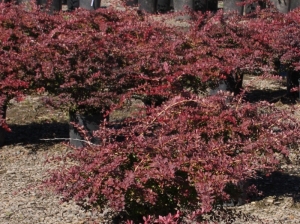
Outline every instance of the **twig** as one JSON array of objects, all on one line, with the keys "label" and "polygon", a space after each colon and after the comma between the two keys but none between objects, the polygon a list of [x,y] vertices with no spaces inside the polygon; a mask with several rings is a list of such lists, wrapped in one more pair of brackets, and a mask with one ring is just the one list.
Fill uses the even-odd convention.
[{"label": "twig", "polygon": [[98,145],[96,144],[95,144],[89,141],[77,139],[67,138],[54,138],[52,139],[41,139],[39,140],[46,141],[57,141],[66,140],[71,141],[69,140],[74,140],[86,143],[90,145]]}]

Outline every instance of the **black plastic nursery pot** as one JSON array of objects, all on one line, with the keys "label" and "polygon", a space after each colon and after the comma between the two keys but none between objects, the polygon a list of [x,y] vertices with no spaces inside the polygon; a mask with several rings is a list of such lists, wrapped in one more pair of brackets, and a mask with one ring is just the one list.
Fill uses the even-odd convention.
[{"label": "black plastic nursery pot", "polygon": [[270,0],[275,6],[278,10],[279,12],[284,13],[288,13],[290,9],[290,0]]},{"label": "black plastic nursery pot", "polygon": [[243,6],[240,6],[236,4],[241,2],[241,0],[224,0],[223,3],[223,9],[224,13],[226,13],[230,12],[235,11],[239,14],[242,15],[243,13]]},{"label": "black plastic nursery pot", "polygon": [[226,82],[228,86],[228,91],[230,91],[234,93],[235,95],[240,93],[242,89],[243,84],[243,80],[244,76],[243,74],[238,74],[240,75],[235,75],[229,76],[226,80]]},{"label": "black plastic nursery pot", "polygon": [[209,95],[215,95],[220,91],[228,91],[233,93],[236,95],[240,93],[242,88],[243,82],[243,75],[238,75],[234,76],[231,76],[226,79],[227,80],[220,81],[219,85],[216,87],[209,90]]},{"label": "black plastic nursery pot", "polygon": [[5,140],[5,135],[6,131],[1,127],[0,128],[0,147],[4,146]]},{"label": "black plastic nursery pot", "polygon": [[[91,137],[91,143],[96,144],[96,145],[100,143],[99,139],[93,137],[93,132],[99,129],[99,125],[104,121],[104,117],[102,113],[79,113],[71,111],[69,113],[69,118],[70,122],[73,122],[81,126],[86,130],[88,131],[88,136]],[[77,129],[71,123],[69,129],[70,144],[75,147],[78,148],[84,147],[87,144],[84,140],[82,136]],[[108,117],[105,118],[108,119]]]},{"label": "black plastic nursery pot", "polygon": [[209,89],[209,95],[215,95],[220,91],[228,91],[229,87],[227,82],[223,81],[221,81],[217,87]]},{"label": "black plastic nursery pot", "polygon": [[126,6],[129,6],[134,7],[138,6],[138,0],[126,0],[125,2]]},{"label": "black plastic nursery pot", "polygon": [[82,8],[89,10],[93,10],[97,9],[101,7],[101,0],[79,0],[79,7]]},{"label": "black plastic nursery pot", "polygon": [[[6,130],[4,128],[0,127],[0,146],[3,146],[5,142]],[[4,119],[6,118],[7,106],[4,106],[3,109],[2,114],[0,114],[0,116]]]},{"label": "black plastic nursery pot", "polygon": [[157,11],[160,13],[164,13],[170,11],[171,7],[171,1],[169,0],[157,0]]},{"label": "black plastic nursery pot", "polygon": [[62,0],[37,0],[37,4],[41,6],[44,10],[49,10],[50,13],[52,13],[56,11],[61,11],[62,7]]},{"label": "black plastic nursery pot", "polygon": [[299,7],[300,7],[300,0],[290,0],[290,10],[293,10]]},{"label": "black plastic nursery pot", "polygon": [[260,6],[261,10],[262,9],[266,8],[266,3],[262,1],[261,1],[257,3],[253,3],[251,4],[245,5],[244,10],[244,14],[248,14],[254,12],[256,9],[256,7]]},{"label": "black plastic nursery pot", "polygon": [[173,5],[175,13],[176,12],[178,12],[186,10],[186,8],[188,8],[192,10],[195,10],[194,0],[173,0]]},{"label": "black plastic nursery pot", "polygon": [[287,93],[289,94],[291,93],[291,89],[297,87],[299,87],[300,72],[296,71],[289,71],[288,70],[286,79],[287,81]]},{"label": "black plastic nursery pot", "polygon": [[144,11],[150,13],[155,13],[157,9],[157,0],[138,0],[139,10]]},{"label": "black plastic nursery pot", "polygon": [[203,11],[201,12],[210,11],[217,11],[218,9],[218,0],[194,0],[194,7],[196,11]]},{"label": "black plastic nursery pot", "polygon": [[72,11],[76,9],[77,8],[79,8],[79,0],[67,0],[67,5],[68,11]]}]

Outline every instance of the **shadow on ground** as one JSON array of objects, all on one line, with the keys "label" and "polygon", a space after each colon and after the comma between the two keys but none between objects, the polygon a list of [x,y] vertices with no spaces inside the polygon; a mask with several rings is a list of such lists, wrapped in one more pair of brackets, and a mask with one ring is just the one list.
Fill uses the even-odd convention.
[{"label": "shadow on ground", "polygon": [[249,184],[253,184],[256,186],[258,190],[262,192],[262,195],[251,198],[252,201],[259,200],[271,196],[278,200],[282,197],[292,197],[295,204],[300,202],[300,178],[299,174],[300,172],[300,168],[299,170],[289,171],[288,173],[284,172],[277,171],[267,176],[265,175],[259,175],[259,178],[254,180],[249,181]]},{"label": "shadow on ground", "polygon": [[283,104],[292,105],[298,103],[299,97],[299,96],[298,92],[294,92],[289,94],[287,94],[287,91],[283,89],[277,90],[273,90],[267,89],[269,90],[262,90],[254,89],[252,90],[251,90],[245,94],[245,100],[249,102],[253,103],[261,101],[266,101],[270,103],[275,103],[280,102]]},{"label": "shadow on ground", "polygon": [[[42,149],[48,146],[49,147],[59,142],[63,142],[65,140],[54,140],[60,138],[69,138],[69,123],[52,122],[50,123],[33,123],[22,125],[11,124],[10,127],[12,131],[7,133],[5,137],[5,145],[21,144],[25,147],[34,150]],[[53,139],[51,140],[41,140],[43,139]]]}]

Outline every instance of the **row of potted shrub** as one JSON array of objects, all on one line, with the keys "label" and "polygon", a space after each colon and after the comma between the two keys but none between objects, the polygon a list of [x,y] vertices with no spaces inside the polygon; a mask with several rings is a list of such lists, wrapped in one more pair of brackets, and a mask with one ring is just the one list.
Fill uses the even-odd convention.
[{"label": "row of potted shrub", "polygon": [[[190,28],[188,32],[153,21],[147,14],[140,14],[132,10],[118,11],[110,8],[93,11],[80,10],[52,15],[45,13],[34,7],[29,11],[15,5],[0,4],[1,14],[0,23],[1,65],[1,102],[4,108],[11,98],[42,91],[48,93],[45,102],[54,107],[70,111],[71,117],[81,114],[88,115],[96,113],[107,120],[99,124],[98,130],[94,133],[98,144],[86,144],[79,148],[73,147],[73,152],[66,156],[75,162],[70,166],[53,171],[45,185],[52,186],[68,200],[74,199],[83,206],[102,207],[107,205],[123,215],[124,220],[128,219],[140,222],[150,223],[158,217],[173,214],[169,218],[180,222],[184,219],[199,220],[215,206],[232,197],[228,188],[238,188],[246,179],[254,176],[257,170],[269,172],[277,168],[277,153],[287,156],[289,147],[298,143],[299,122],[290,116],[290,112],[281,111],[266,103],[253,104],[244,102],[241,96],[234,97],[225,93],[214,96],[207,96],[207,89],[216,87],[223,82],[228,83],[228,89],[238,95],[242,86],[243,74],[276,74],[276,64],[278,60],[291,70],[299,69],[299,35],[300,11],[296,10],[288,14],[281,14],[270,8],[255,11],[245,16],[235,14],[224,16],[222,10],[215,13],[191,12]],[[134,114],[122,121],[110,122],[109,115],[115,110],[123,107],[133,97],[140,97],[146,104],[138,114]],[[84,134],[85,140],[90,141],[91,137],[79,126],[79,131]]]},{"label": "row of potted shrub", "polygon": [[[192,13],[193,23],[188,33],[182,33],[174,27],[168,27],[156,22],[149,23],[147,15],[141,16],[137,13],[131,11],[119,12],[112,9],[103,9],[93,12],[79,10],[73,13],[64,13],[53,15],[49,15],[36,9],[29,11],[15,5],[2,5],[1,35],[2,55],[1,65],[2,77],[2,94],[5,98],[4,109],[10,99],[21,95],[25,92],[31,92],[35,89],[43,89],[50,95],[48,103],[73,112],[80,110],[85,111],[100,110],[104,113],[114,104],[118,104],[123,95],[134,92],[139,95],[148,95],[145,100],[154,99],[165,100],[184,91],[190,91],[194,93],[205,92],[208,87],[216,87],[221,80],[225,80],[229,89],[237,94],[242,86],[243,75],[251,73],[263,75],[269,73],[276,74],[276,62],[280,62],[287,69],[292,72],[299,68],[299,56],[297,44],[298,11],[292,12],[286,15],[274,12],[271,8],[247,15],[243,17],[235,14],[225,20],[221,10],[217,13]],[[163,85],[167,88],[165,92],[157,98],[156,86],[161,87]],[[268,16],[268,20],[262,16]]]},{"label": "row of potted shrub", "polygon": [[[154,23],[148,25],[147,17],[132,17],[134,21],[128,22],[129,14],[118,21],[120,15],[108,14],[116,19],[113,24],[105,22],[105,34],[109,40],[93,38],[94,42],[100,41],[101,46],[110,46],[97,53],[106,53],[105,67],[109,66],[108,74],[113,75],[113,80],[117,80],[117,88],[111,91],[122,90],[120,108],[124,100],[134,95],[146,96],[151,105],[121,121],[101,123],[94,135],[98,140],[98,145],[85,145],[62,158],[76,163],[67,168],[53,170],[49,179],[45,182],[46,186],[54,187],[58,193],[63,195],[65,200],[75,200],[84,207],[102,209],[108,206],[118,214],[119,222],[134,223],[169,223],[200,222],[204,221],[204,214],[211,213],[214,208],[229,200],[245,200],[244,192],[248,191],[245,181],[256,176],[256,171],[270,172],[278,168],[278,155],[287,156],[290,147],[299,143],[298,132],[300,123],[291,116],[289,111],[281,111],[266,102],[255,104],[243,102],[242,95],[235,98],[227,94],[205,97],[201,93],[206,91],[209,86],[213,88],[219,85],[221,79],[227,82],[231,91],[239,94],[244,74],[276,74],[275,60],[279,60],[293,67],[298,59],[298,46],[286,44],[287,33],[279,35],[280,26],[293,30],[299,21],[285,20],[290,17],[296,18],[300,11],[288,16],[267,10],[241,18],[237,14],[225,20],[221,11],[216,14],[209,13],[205,14],[198,13],[192,14],[193,24],[188,34]],[[285,53],[290,56],[289,60],[285,60]],[[86,140],[91,139],[83,131]],[[103,61],[100,57],[95,61]],[[98,17],[97,12],[93,21]]]},{"label": "row of potted shrub", "polygon": [[[125,5],[130,6],[139,6],[139,9],[150,13],[161,12],[167,12],[171,10],[171,5],[175,12],[182,11],[187,7],[193,10],[205,12],[206,11],[216,11],[218,7],[219,0],[183,0],[185,1],[177,0],[124,0]],[[265,1],[258,1],[246,0],[223,0],[223,7],[224,11],[236,11],[241,14],[246,13],[246,14],[254,10],[258,6],[262,7],[262,8],[266,7]],[[276,0],[269,1],[282,13],[286,13],[300,6],[299,0],[288,0],[284,1]],[[55,0],[51,2],[40,0],[35,2],[43,8],[48,8],[51,13],[62,10],[62,0]],[[79,1],[78,7],[85,8],[83,9],[93,10],[101,7],[101,0],[93,1],[92,6],[90,1],[84,0]],[[31,1],[25,0],[18,0],[17,3],[27,4]],[[114,2],[111,4],[115,4]]]}]

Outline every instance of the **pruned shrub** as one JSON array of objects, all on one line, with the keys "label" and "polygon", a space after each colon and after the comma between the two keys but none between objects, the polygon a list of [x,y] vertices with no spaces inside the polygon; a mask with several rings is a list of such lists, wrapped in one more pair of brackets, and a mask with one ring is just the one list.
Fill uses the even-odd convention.
[{"label": "pruned shrub", "polygon": [[94,135],[102,140],[99,146],[90,146],[80,149],[75,149],[62,159],[73,162],[70,165],[53,171],[46,184],[54,187],[57,192],[63,195],[65,200],[75,199],[80,205],[103,208],[106,204],[116,211],[123,213],[125,218],[140,222],[146,214],[156,217],[174,214],[178,211],[182,211],[186,217],[200,221],[202,215],[211,211],[214,205],[219,204],[231,198],[227,186],[230,184],[234,186],[249,178],[254,178],[257,171],[270,172],[278,167],[278,155],[287,156],[289,151],[289,147],[298,142],[299,122],[286,113],[265,102],[255,104],[245,103],[239,98],[235,98],[230,102],[227,94],[203,98],[192,95],[188,97],[175,97],[165,103],[161,107],[148,108],[146,117],[128,118],[121,128],[115,129],[104,123]]}]

